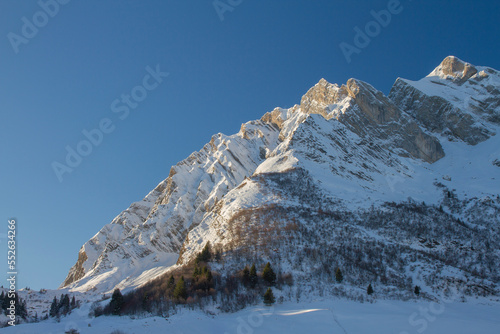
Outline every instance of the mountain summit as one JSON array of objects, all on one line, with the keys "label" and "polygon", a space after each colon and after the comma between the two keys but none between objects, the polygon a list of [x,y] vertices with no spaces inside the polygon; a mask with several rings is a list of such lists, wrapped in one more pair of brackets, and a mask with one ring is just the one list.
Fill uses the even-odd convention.
[{"label": "mountain summit", "polygon": [[426,77],[417,82],[403,79],[397,79],[389,95],[390,99],[417,120],[424,127],[432,132],[445,135],[450,139],[458,139],[472,145],[485,141],[496,133],[496,128],[500,123],[499,109],[500,105],[500,73],[496,70],[486,67],[476,67],[457,58],[449,56],[439,66]]},{"label": "mountain summit", "polygon": [[488,67],[473,66],[454,57],[447,57],[434,71],[419,81],[397,79],[388,97],[363,81],[352,79],[340,86],[322,79],[302,97],[300,104],[287,109],[277,108],[257,120],[244,123],[236,135],[217,134],[199,151],[172,167],[168,176],[142,200],[133,204],[82,246],[75,264],[61,286],[77,291],[95,290],[103,292],[137,287],[194,259],[207,243],[221,255],[225,263],[220,272],[238,270],[241,259],[255,262],[273,260],[281,271],[293,273],[297,282],[311,282],[311,278],[324,279],[333,265],[344,268],[345,281],[355,285],[378,281],[389,292],[415,283],[468,292],[495,293],[500,276],[497,266],[500,255],[489,250],[499,249],[500,185],[500,142],[496,134],[500,124],[500,73]]}]

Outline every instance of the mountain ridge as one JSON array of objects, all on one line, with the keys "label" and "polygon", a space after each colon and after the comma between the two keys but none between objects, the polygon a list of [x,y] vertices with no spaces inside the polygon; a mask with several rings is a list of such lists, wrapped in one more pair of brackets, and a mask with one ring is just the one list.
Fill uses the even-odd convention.
[{"label": "mountain ridge", "polygon": [[[228,253],[245,246],[243,240],[238,241],[236,230],[243,231],[260,225],[251,222],[256,211],[265,212],[270,208],[287,208],[293,213],[299,208],[319,211],[318,205],[353,213],[350,219],[358,215],[357,210],[394,201],[401,202],[409,197],[419,199],[435,205],[444,204],[443,189],[458,193],[462,202],[476,197],[475,204],[487,197],[495,198],[498,180],[480,180],[471,192],[465,179],[475,177],[476,170],[451,176],[447,174],[460,156],[457,152],[468,151],[477,146],[478,158],[492,160],[486,175],[499,175],[493,162],[500,154],[491,150],[498,126],[500,77],[496,70],[473,66],[454,57],[448,57],[429,75],[418,83],[398,78],[387,97],[367,83],[354,79],[339,87],[322,79],[303,96],[300,104],[288,109],[278,108],[263,115],[261,119],[243,124],[239,132],[230,136],[217,134],[200,150],[172,167],[168,177],[142,200],[133,204],[82,246],[76,263],[61,286],[78,291],[95,290],[107,292],[116,287],[125,288],[136,287],[190,260],[208,242]],[[456,99],[459,89],[467,98],[474,92],[482,92],[468,101],[467,107],[458,108]],[[302,185],[315,200],[304,199],[298,190],[288,186],[284,180]],[[451,187],[437,185],[449,179],[458,190],[452,191]],[[462,157],[462,166],[474,163]],[[250,215],[247,221],[241,219],[242,212]],[[466,211],[457,209],[462,219]],[[434,96],[435,87],[439,87],[438,96]],[[315,222],[316,216],[312,215],[308,219]]]}]

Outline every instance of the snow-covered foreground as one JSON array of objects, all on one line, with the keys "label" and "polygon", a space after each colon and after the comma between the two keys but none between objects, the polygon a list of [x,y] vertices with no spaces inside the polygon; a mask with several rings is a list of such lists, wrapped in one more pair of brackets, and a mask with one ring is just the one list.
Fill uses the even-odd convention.
[{"label": "snow-covered foreground", "polygon": [[57,323],[51,320],[35,324],[27,324],[1,330],[6,333],[63,333],[70,328],[76,328],[82,333],[108,334],[117,329],[127,334],[142,333],[154,334],[159,333],[284,333],[352,333],[389,334],[436,333],[443,334],[498,333],[500,329],[500,303],[488,305],[473,302],[463,303],[450,303],[383,301],[370,304],[336,300],[301,303],[287,303],[270,307],[260,306],[252,307],[236,313],[210,316],[198,311],[183,310],[168,319],[158,317],[138,319],[132,319],[128,317],[100,317],[95,319],[79,316],[77,311]]}]

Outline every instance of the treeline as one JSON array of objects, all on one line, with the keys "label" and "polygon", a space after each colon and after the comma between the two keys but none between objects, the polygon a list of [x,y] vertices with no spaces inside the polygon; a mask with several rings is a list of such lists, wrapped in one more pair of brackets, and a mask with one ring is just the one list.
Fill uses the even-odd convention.
[{"label": "treeline", "polygon": [[49,312],[49,317],[57,317],[64,316],[70,313],[74,309],[78,307],[79,305],[74,296],[73,296],[70,301],[69,294],[61,294],[59,301],[56,296],[54,296]]},{"label": "treeline", "polygon": [[[223,277],[209,268],[213,255],[208,243],[191,263],[185,265],[175,272],[163,276],[131,292],[124,294],[118,289],[114,290],[110,302],[101,307],[102,302],[96,302],[91,308],[91,316],[110,315],[128,315],[144,313],[151,313],[156,315],[165,316],[176,309],[180,304],[191,308],[198,307],[202,308],[209,303],[217,303],[222,311],[227,312],[239,310],[250,304],[262,301],[269,306],[276,301],[272,288],[283,283],[283,279],[277,277],[270,263],[266,264],[260,273],[254,263],[251,267],[247,266],[232,275]],[[293,281],[290,275],[287,279],[291,286]]]},{"label": "treeline", "polygon": [[[16,312],[15,313],[16,318],[20,318],[25,320],[28,318],[27,305],[26,301],[19,297],[17,293],[5,293],[3,290],[0,296],[0,302],[1,308],[3,313],[7,316],[12,312]],[[14,309],[15,308],[15,311],[10,311]],[[14,307],[11,307],[12,304]]]},{"label": "treeline", "polygon": [[150,282],[144,286],[123,295],[119,289],[114,290],[110,303],[101,308],[97,302],[92,308],[91,312],[93,316],[108,315],[136,314],[144,312],[153,313],[165,313],[176,305],[183,304],[192,305],[199,304],[201,299],[214,295],[216,293],[215,288],[220,281],[220,277],[212,272],[209,265],[213,255],[208,243],[198,255],[195,260],[173,273],[161,277]]}]

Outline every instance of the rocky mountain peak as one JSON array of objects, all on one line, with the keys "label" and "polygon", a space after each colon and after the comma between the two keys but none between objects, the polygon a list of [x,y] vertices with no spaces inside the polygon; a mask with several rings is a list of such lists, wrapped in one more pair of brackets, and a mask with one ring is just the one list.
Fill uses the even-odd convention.
[{"label": "rocky mountain peak", "polygon": [[497,71],[487,67],[474,66],[455,57],[449,56],[433,71],[426,77],[416,81],[407,80],[398,78],[392,88],[389,97],[399,108],[406,111],[423,127],[432,132],[442,134],[450,140],[458,140],[463,141],[471,145],[475,145],[488,139],[496,133],[495,124],[500,124],[500,75]]},{"label": "rocky mountain peak", "polygon": [[463,83],[474,75],[478,72],[476,68],[472,65],[466,62],[465,62],[454,56],[447,56],[437,68],[428,75],[428,77],[436,76],[440,78],[445,79],[451,80],[459,83]]},{"label": "rocky mountain peak", "polygon": [[345,86],[340,87],[336,84],[332,84],[322,78],[316,85],[309,89],[307,93],[301,99],[300,107],[303,112],[310,114],[319,114],[327,118],[329,113],[329,106],[338,102],[349,95]]}]

